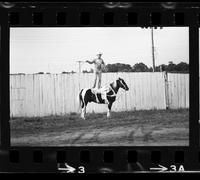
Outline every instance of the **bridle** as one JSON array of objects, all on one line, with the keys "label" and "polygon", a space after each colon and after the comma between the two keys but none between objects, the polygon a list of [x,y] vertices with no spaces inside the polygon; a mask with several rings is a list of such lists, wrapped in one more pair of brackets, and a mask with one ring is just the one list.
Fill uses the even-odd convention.
[{"label": "bridle", "polygon": [[120,82],[123,86],[126,91],[126,87],[124,83],[120,80],[119,79]]},{"label": "bridle", "polygon": [[[109,84],[112,92],[114,93],[112,95],[108,95],[106,96],[112,97],[116,97],[117,95],[117,93],[116,93],[111,85],[113,83]],[[123,85],[124,89],[126,89],[126,87],[122,81],[120,80],[119,80],[122,85]]]},{"label": "bridle", "polygon": [[112,90],[113,94],[111,95],[106,95],[112,97],[116,97],[117,94],[115,92],[110,83],[111,92]]}]

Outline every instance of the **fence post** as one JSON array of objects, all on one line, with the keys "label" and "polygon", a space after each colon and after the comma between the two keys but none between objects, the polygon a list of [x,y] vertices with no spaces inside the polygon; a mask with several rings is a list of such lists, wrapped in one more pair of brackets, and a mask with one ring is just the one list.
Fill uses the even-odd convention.
[{"label": "fence post", "polygon": [[170,108],[169,99],[169,88],[168,75],[167,71],[162,72],[164,73],[165,88],[165,97],[166,105],[166,109],[169,109]]}]

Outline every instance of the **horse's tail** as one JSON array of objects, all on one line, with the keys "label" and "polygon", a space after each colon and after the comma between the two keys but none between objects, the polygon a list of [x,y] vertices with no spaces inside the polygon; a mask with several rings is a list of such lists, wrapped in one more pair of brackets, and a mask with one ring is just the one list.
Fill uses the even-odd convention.
[{"label": "horse's tail", "polygon": [[78,107],[78,111],[79,113],[83,102],[82,95],[83,88],[79,93],[77,97]]}]

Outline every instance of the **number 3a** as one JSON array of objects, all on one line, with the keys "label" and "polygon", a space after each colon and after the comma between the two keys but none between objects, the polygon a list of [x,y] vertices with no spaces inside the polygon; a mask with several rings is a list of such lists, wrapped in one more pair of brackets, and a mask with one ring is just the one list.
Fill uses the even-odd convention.
[{"label": "number 3a", "polygon": [[79,169],[78,173],[85,173],[85,168],[82,166],[81,166],[77,169]]}]

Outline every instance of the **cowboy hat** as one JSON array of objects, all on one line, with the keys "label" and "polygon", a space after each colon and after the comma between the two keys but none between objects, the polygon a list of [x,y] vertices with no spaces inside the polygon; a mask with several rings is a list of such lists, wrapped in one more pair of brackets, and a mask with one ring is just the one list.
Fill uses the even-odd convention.
[{"label": "cowboy hat", "polygon": [[102,55],[104,53],[100,52],[96,55]]}]

